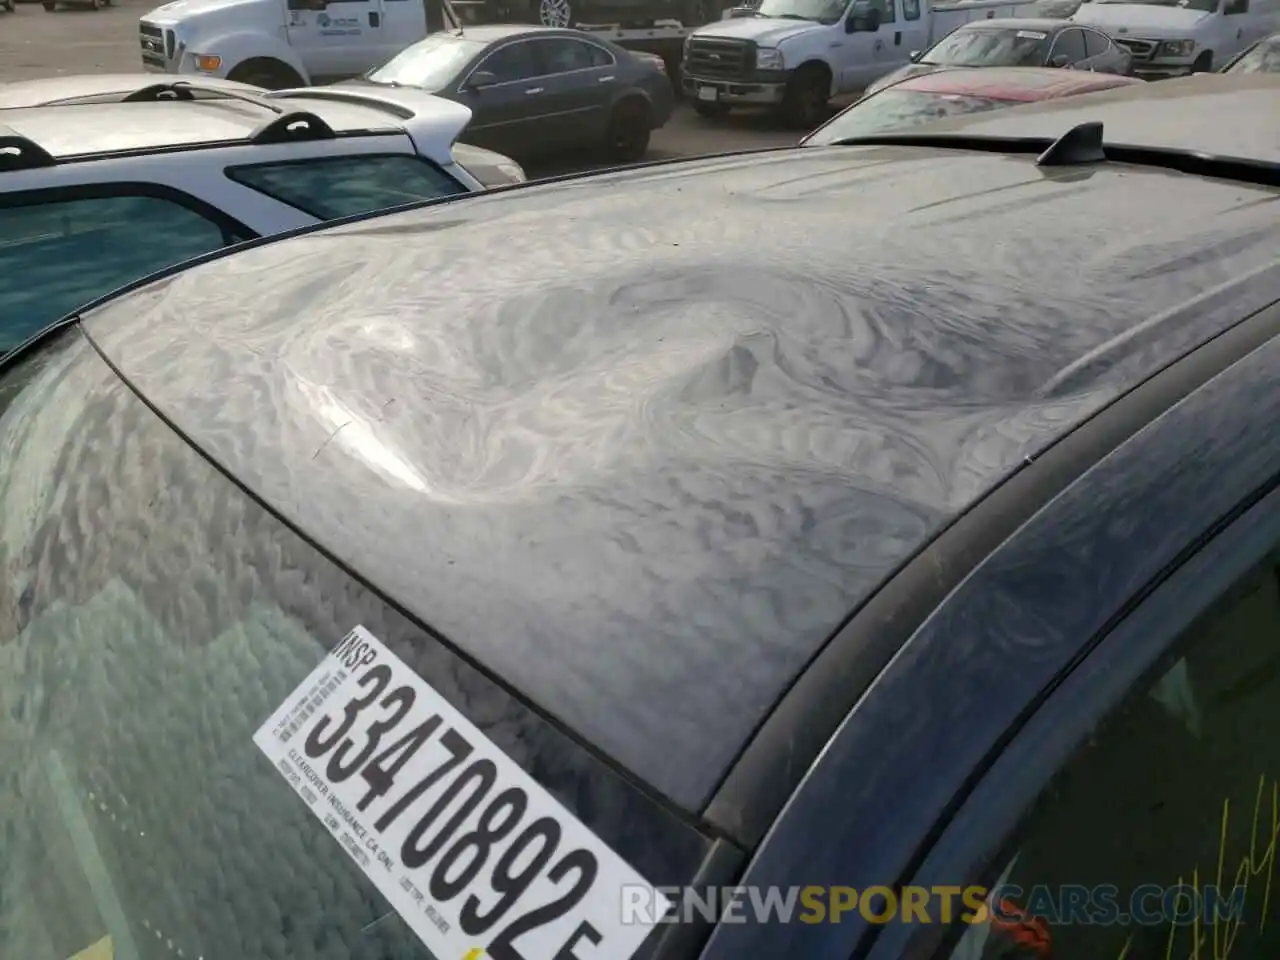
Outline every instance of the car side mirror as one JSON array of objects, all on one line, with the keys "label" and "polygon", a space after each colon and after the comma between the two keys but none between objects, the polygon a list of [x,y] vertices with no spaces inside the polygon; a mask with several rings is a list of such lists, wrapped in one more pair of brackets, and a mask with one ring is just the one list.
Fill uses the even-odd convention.
[{"label": "car side mirror", "polygon": [[1057,54],[1052,57],[1049,63],[1049,67],[1060,68],[1067,68],[1070,64],[1070,59],[1068,55],[1062,54]]},{"label": "car side mirror", "polygon": [[477,70],[471,74],[466,84],[466,89],[474,89],[478,90],[490,86],[495,85],[498,81],[496,75],[489,71],[481,70]]},{"label": "car side mirror", "polygon": [[923,52],[924,51],[911,51],[909,54],[909,58],[910,62],[915,63],[919,62]]}]

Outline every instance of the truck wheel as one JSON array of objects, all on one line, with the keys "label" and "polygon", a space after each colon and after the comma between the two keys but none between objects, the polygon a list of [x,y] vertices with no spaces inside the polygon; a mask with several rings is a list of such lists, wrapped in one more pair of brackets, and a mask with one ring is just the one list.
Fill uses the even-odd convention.
[{"label": "truck wheel", "polygon": [[812,129],[822,120],[826,112],[830,92],[831,78],[826,67],[814,64],[802,67],[794,73],[788,82],[781,107],[782,119],[789,125],[807,130]]},{"label": "truck wheel", "polygon": [[1191,68],[1191,73],[1205,73],[1212,72],[1213,66],[1213,56],[1211,51],[1205,51],[1197,57]]},{"label": "truck wheel", "polygon": [[238,65],[229,72],[227,79],[262,87],[269,90],[277,90],[305,86],[305,82],[293,69],[283,62],[269,58],[254,58]]},{"label": "truck wheel", "polygon": [[729,114],[731,108],[729,104],[714,102],[707,102],[695,101],[693,105],[696,113],[700,116],[708,118],[721,118]]},{"label": "truck wheel", "polygon": [[539,22],[545,26],[560,28],[572,27],[573,13],[569,0],[540,0],[538,12]]},{"label": "truck wheel", "polygon": [[604,151],[610,160],[623,163],[635,162],[641,159],[648,150],[651,133],[650,113],[647,105],[640,100],[635,98],[623,101],[616,106],[610,119]]}]

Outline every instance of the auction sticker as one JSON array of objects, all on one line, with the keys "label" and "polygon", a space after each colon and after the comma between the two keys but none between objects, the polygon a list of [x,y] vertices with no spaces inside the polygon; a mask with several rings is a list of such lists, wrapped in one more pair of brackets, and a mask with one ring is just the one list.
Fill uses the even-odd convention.
[{"label": "auction sticker", "polygon": [[[354,628],[256,732],[254,741],[438,960],[626,960],[640,947],[653,925],[622,919],[623,888],[651,885],[365,628]],[[671,904],[654,890],[650,918],[656,922]]]}]

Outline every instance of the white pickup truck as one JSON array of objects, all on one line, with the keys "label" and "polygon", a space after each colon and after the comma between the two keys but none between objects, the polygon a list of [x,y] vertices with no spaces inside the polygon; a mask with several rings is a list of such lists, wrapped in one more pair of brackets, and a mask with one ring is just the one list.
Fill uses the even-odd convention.
[{"label": "white pickup truck", "polygon": [[780,108],[784,116],[798,127],[810,128],[820,120],[827,101],[837,95],[859,92],[874,80],[908,63],[913,52],[924,50],[962,24],[975,19],[1016,16],[1032,4],[1031,0],[973,0],[934,5],[928,0],[762,0],[756,7],[742,8],[739,15],[696,29],[685,42],[682,72],[682,87],[703,116],[721,116],[737,105],[770,105]]},{"label": "white pickup truck", "polygon": [[[277,90],[355,77],[385,63],[406,47],[441,29],[456,29],[476,0],[460,0],[456,5],[446,0],[174,0],[142,16],[139,26],[143,68],[152,72],[192,74],[224,78]],[[671,62],[678,61],[680,45],[690,29],[673,20],[642,29],[608,24],[585,28],[625,46],[663,54],[669,48]],[[539,0],[543,18],[568,8],[565,0]]]},{"label": "white pickup truck", "polygon": [[1147,79],[1153,79],[1215,70],[1255,41],[1280,30],[1280,0],[1093,0],[1080,6],[1070,20],[1096,27],[1132,53],[1134,74]]}]

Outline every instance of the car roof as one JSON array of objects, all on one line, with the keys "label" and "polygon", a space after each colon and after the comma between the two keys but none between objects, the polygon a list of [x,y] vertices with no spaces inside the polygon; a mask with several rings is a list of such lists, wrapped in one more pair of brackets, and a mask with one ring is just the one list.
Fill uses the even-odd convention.
[{"label": "car roof", "polygon": [[97,347],[155,409],[232,476],[366,581],[655,790],[692,810],[703,804],[772,705],[851,613],[941,529],[1079,422],[1221,327],[1261,308],[1272,291],[1249,276],[1276,257],[1271,189],[1132,166],[1093,164],[1084,180],[1009,154],[885,146],[796,149],[674,163],[480,194],[463,202],[374,217],[264,244],[168,276],[89,312],[83,320]]},{"label": "car roof", "polygon": [[1077,95],[1083,91],[1144,84],[1143,80],[1111,74],[1043,67],[990,67],[978,69],[966,68],[941,70],[907,78],[885,89],[933,93],[978,96],[1017,101],[1032,101]]},{"label": "car roof", "polygon": [[976,30],[997,29],[1028,30],[1052,34],[1068,27],[1079,27],[1079,25],[1067,20],[1045,18],[992,18],[972,21],[963,24],[956,30]]},{"label": "car roof", "polygon": [[1133,146],[1158,147],[1280,164],[1280,74],[1217,74],[1207,73],[1085,94],[1067,99],[927,122],[916,129],[923,133],[962,132],[967,135],[1001,137],[1057,137],[1080,123],[1102,122],[1106,142]]},{"label": "car roof", "polygon": [[453,36],[463,39],[486,43],[526,34],[562,34],[575,36],[579,35],[577,31],[537,24],[504,23],[502,24],[489,24],[474,26],[467,25],[461,32],[453,32]]},{"label": "car roof", "polygon": [[6,109],[0,116],[0,124],[12,135],[23,136],[57,159],[125,152],[201,146],[248,140],[254,132],[286,113],[301,111],[316,114],[339,135],[403,133],[411,122],[414,139],[427,154],[438,160],[470,121],[471,111],[465,106],[418,91],[365,92],[321,87],[279,92],[255,91],[257,102],[233,98],[217,99],[76,103]]}]

